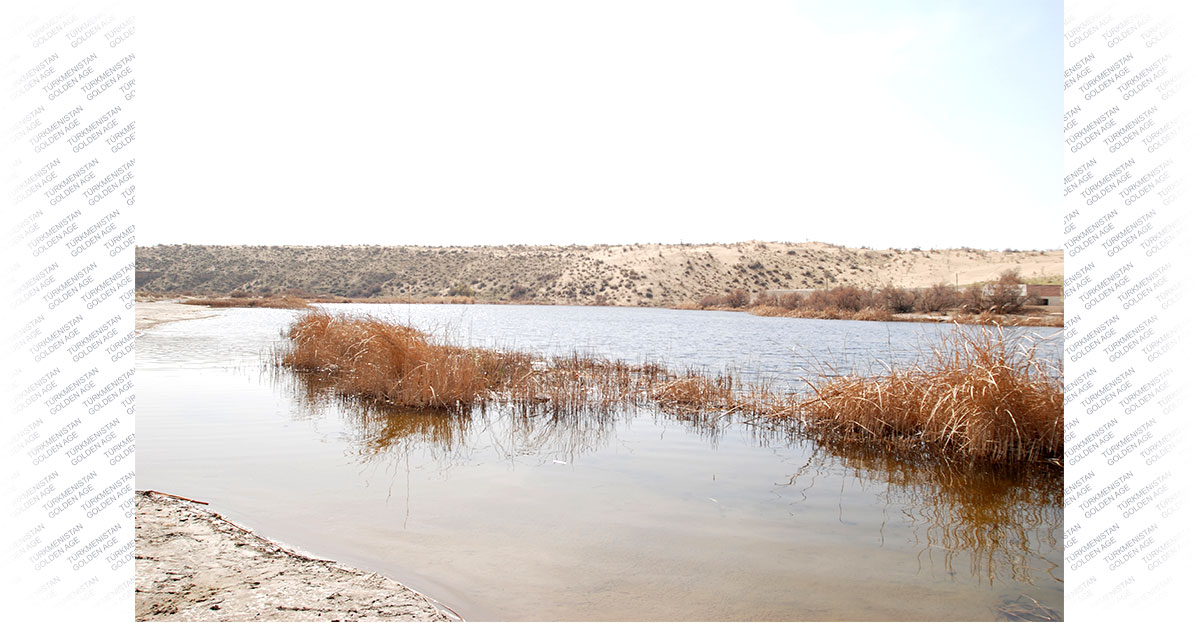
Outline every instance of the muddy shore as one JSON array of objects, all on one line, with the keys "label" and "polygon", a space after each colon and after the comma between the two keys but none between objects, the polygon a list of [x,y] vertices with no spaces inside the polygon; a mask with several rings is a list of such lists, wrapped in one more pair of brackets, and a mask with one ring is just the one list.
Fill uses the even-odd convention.
[{"label": "muddy shore", "polygon": [[299,554],[256,535],[198,504],[154,492],[138,491],[137,496],[135,618],[140,621],[241,621],[260,620],[283,621],[451,621],[458,620],[447,608],[393,580],[374,574]]}]

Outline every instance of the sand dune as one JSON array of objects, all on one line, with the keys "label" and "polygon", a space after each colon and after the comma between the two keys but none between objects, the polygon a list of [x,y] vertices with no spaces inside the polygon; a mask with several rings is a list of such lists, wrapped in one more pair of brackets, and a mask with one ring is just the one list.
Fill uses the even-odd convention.
[{"label": "sand dune", "polygon": [[215,295],[243,289],[254,293],[290,293],[347,297],[397,297],[414,298],[468,296],[478,301],[669,306],[694,302],[703,296],[743,288],[750,292],[856,285],[928,286],[937,283],[966,284],[994,279],[1004,270],[1017,269],[1027,278],[1060,279],[1064,272],[1064,251],[995,251],[968,249],[918,250],[850,248],[815,242],[797,243],[753,241],[727,244],[638,244],[634,245],[421,247],[415,246],[246,246],[166,245],[137,248],[138,293]]}]

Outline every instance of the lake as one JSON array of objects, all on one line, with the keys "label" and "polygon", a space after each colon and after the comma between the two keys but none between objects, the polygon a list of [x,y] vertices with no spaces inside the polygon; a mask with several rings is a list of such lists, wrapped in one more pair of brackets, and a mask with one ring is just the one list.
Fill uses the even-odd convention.
[{"label": "lake", "polygon": [[[305,379],[266,365],[285,328],[301,311],[227,308],[208,318],[160,324],[137,337],[137,486],[208,501],[213,509],[267,537],[314,555],[388,575],[443,602],[469,620],[1002,620],[1016,618],[1033,602],[1063,612],[1062,475],[971,470],[955,464],[920,465],[854,449],[834,448],[727,419],[709,427],[645,407],[597,415],[526,416],[495,406],[466,415],[385,412],[333,399]],[[484,305],[325,305],[329,310],[371,315],[412,325],[450,342],[552,355],[578,352],[635,363],[656,362],[675,370],[736,371],[743,380],[799,390],[816,373],[877,370],[910,362],[950,328],[939,324],[841,321],[759,317],[743,313],[630,308]],[[1006,338],[1036,345],[1045,357],[1062,359],[1062,335],[1058,329],[1005,329]]]}]

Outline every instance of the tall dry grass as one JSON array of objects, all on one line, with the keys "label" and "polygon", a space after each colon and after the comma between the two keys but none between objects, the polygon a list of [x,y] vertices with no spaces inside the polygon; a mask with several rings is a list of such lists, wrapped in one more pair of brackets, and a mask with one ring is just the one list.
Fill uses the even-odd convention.
[{"label": "tall dry grass", "polygon": [[1061,373],[1038,357],[1035,349],[1018,349],[997,330],[956,329],[919,364],[878,376],[850,375],[824,378],[811,384],[810,396],[776,391],[767,384],[744,385],[733,374],[709,375],[693,370],[676,375],[654,364],[637,365],[576,355],[542,360],[525,353],[437,344],[419,330],[375,319],[337,315],[317,310],[298,319],[287,332],[288,343],[274,354],[277,365],[316,375],[338,395],[391,406],[464,412],[494,404],[508,405],[525,414],[549,413],[558,416],[608,412],[629,407],[651,406],[697,426],[713,426],[730,414],[769,426],[797,426],[806,436],[874,445],[895,452],[914,452],[1006,463],[1055,461],[1063,455],[1063,386]]},{"label": "tall dry grass", "polygon": [[1035,347],[1022,348],[997,329],[968,330],[957,326],[917,364],[876,376],[851,375],[827,378],[812,385],[813,396],[799,404],[806,430],[817,435],[886,442],[926,452],[1000,462],[1059,461],[1063,453],[1064,388],[1060,366],[1040,358]]},{"label": "tall dry grass", "polygon": [[498,391],[532,370],[532,358],[526,355],[434,344],[426,335],[412,328],[375,319],[340,316],[319,311],[306,314],[287,330],[288,345],[276,354],[278,364],[297,370],[324,374],[337,393],[403,407],[465,410],[481,403],[491,392]]}]

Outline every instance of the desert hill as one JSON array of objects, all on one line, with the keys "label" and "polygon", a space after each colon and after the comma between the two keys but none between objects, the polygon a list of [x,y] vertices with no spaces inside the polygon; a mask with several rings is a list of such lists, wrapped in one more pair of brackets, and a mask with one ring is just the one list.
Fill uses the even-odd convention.
[{"label": "desert hill", "polygon": [[452,247],[393,246],[254,246],[164,245],[137,248],[137,291],[142,294],[193,295],[222,295],[241,290],[254,294],[287,293],[315,296],[424,298],[466,295],[480,301],[520,301],[557,304],[684,305],[705,296],[740,288],[751,292],[832,287],[839,285],[916,287],[944,283],[964,285],[994,279],[1004,270],[1016,268],[1027,278],[1045,282],[1060,279],[1064,272],[1063,251],[995,251],[968,249],[918,250],[850,248],[815,242],[797,243],[751,241],[727,244],[650,244],[571,246],[528,246],[520,245]]}]

